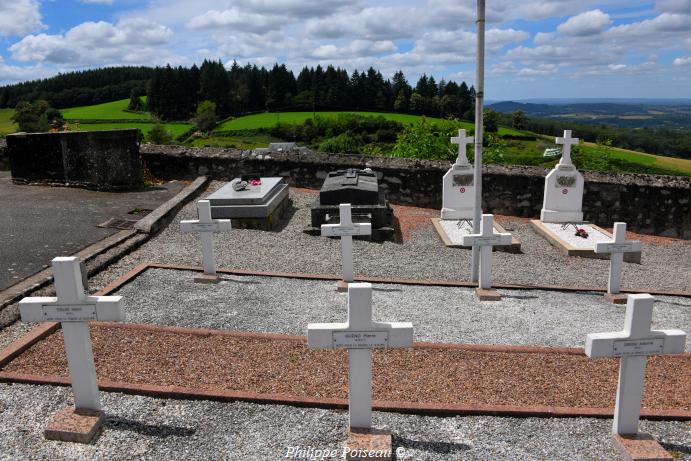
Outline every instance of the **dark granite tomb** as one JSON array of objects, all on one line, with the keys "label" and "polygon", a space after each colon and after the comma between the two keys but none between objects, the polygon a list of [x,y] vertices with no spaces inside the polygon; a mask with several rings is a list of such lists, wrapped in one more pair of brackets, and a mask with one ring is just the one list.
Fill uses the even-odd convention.
[{"label": "dark granite tomb", "polygon": [[393,211],[385,197],[384,193],[379,191],[378,179],[375,173],[370,170],[347,169],[330,172],[322,185],[319,196],[311,207],[311,233],[319,233],[321,224],[333,224],[339,222],[339,205],[346,202],[351,204],[353,222],[371,222],[374,240],[381,240],[393,235],[394,230],[393,219]]}]

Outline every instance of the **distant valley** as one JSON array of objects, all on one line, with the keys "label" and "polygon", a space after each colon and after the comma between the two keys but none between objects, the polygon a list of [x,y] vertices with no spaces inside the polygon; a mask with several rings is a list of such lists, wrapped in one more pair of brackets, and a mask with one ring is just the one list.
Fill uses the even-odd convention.
[{"label": "distant valley", "polygon": [[563,121],[572,121],[579,124],[600,125],[606,125],[624,128],[650,128],[676,130],[691,130],[691,99],[669,100],[636,100],[556,100],[548,102],[525,102],[505,101],[493,103],[486,106],[499,112],[510,113],[521,111],[530,117],[548,118]]}]

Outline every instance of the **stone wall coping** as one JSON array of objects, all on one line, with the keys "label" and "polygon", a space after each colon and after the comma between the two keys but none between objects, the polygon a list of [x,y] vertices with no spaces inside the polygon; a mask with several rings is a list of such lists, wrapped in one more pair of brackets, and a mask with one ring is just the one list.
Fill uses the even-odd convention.
[{"label": "stone wall coping", "polygon": [[[337,169],[347,167],[369,167],[376,171],[408,169],[418,171],[433,171],[446,172],[453,162],[445,161],[386,157],[376,157],[353,154],[325,153],[308,150],[283,152],[271,152],[271,160],[262,160],[249,157],[251,151],[232,148],[193,147],[172,145],[141,144],[140,150],[143,155],[160,155],[174,157],[187,157],[216,159],[221,158],[260,162],[269,161],[278,162],[285,161],[323,164],[325,169]],[[586,182],[636,186],[658,187],[672,189],[691,189],[691,177],[626,173],[613,173],[584,171],[583,174]],[[483,173],[511,176],[545,176],[551,170],[540,167],[525,166],[483,165]]]}]

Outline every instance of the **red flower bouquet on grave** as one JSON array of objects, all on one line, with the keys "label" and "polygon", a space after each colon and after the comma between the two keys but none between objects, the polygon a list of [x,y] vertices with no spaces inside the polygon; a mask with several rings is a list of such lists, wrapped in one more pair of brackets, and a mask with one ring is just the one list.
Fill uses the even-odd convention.
[{"label": "red flower bouquet on grave", "polygon": [[586,230],[584,228],[580,228],[576,226],[576,229],[575,236],[581,237],[585,239],[586,238],[588,238],[588,234]]}]

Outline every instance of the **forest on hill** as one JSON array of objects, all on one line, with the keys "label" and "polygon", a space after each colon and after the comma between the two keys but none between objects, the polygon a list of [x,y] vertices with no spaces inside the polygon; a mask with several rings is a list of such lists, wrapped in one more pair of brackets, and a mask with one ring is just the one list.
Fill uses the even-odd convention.
[{"label": "forest on hill", "polygon": [[354,71],[349,75],[346,70],[331,66],[304,67],[297,76],[284,65],[275,65],[270,69],[249,64],[242,66],[235,63],[227,70],[220,61],[205,60],[200,67],[130,67],[102,69],[62,74],[53,78],[0,87],[0,108],[13,108],[22,101],[46,100],[52,107],[61,108],[102,103],[130,97],[147,95],[148,110],[163,121],[189,120],[200,101],[213,101],[221,118],[260,111],[329,110],[365,110],[395,112],[447,117],[473,118],[475,90],[466,84],[442,80],[438,82],[431,76],[422,75],[413,88],[401,71],[397,72],[391,80],[385,79],[380,72],[371,67],[366,71]]},{"label": "forest on hill", "polygon": [[[145,107],[140,107],[162,121],[190,121],[202,100],[215,103],[216,116],[221,119],[259,112],[321,111],[365,111],[410,114],[473,121],[475,90],[464,82],[445,81],[423,74],[413,86],[400,70],[390,79],[385,79],[380,72],[371,67],[365,71],[354,71],[350,74],[344,69],[332,66],[305,67],[296,75],[284,65],[276,64],[269,69],[250,64],[241,66],[235,62],[228,70],[220,61],[205,60],[199,67],[117,67],[65,73],[51,78],[0,87],[0,108],[13,108],[23,101],[46,100],[54,109],[96,104],[130,98]],[[690,159],[691,155],[691,131],[687,129],[625,129],[602,124],[588,125],[580,121],[537,117],[519,109],[512,114],[495,115],[501,125],[551,136],[558,135],[565,129],[572,129],[575,135],[587,141],[655,154]],[[146,96],[146,102],[140,101],[139,96]]]}]

